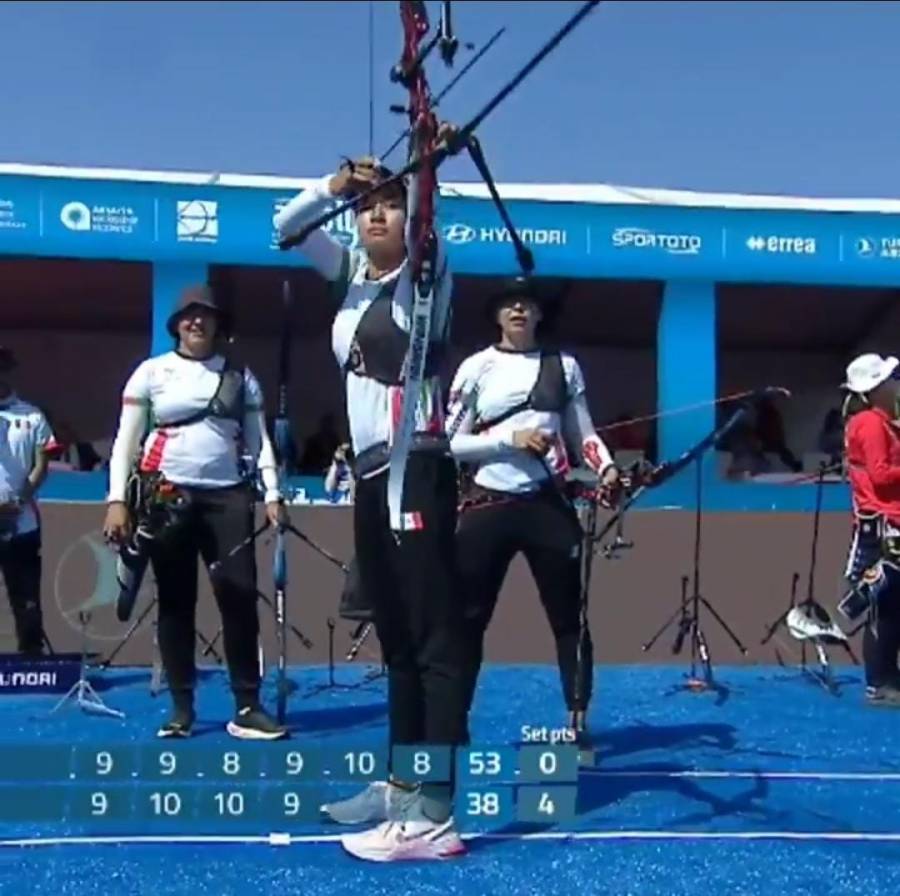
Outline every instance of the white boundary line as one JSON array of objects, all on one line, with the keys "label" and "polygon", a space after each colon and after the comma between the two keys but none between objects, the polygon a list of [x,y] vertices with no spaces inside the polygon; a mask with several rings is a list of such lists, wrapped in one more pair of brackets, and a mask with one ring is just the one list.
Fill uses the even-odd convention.
[{"label": "white boundary line", "polygon": [[616,769],[602,769],[581,768],[579,773],[588,777],[635,778],[742,779],[801,780],[843,781],[870,781],[887,782],[900,781],[900,773],[858,772],[793,772],[734,770],[711,771],[707,770],[686,770],[682,771],[642,769],[638,770]]},{"label": "white boundary line", "polygon": [[[699,831],[631,830],[610,830],[606,831],[548,831],[528,833],[465,833],[460,836],[465,840],[548,841],[581,841],[670,840],[757,841],[761,840],[786,841],[900,842],[900,832],[825,832],[757,831],[715,832]],[[0,840],[0,847],[30,847],[104,845],[176,845],[237,844],[281,846],[340,843],[343,835],[332,834],[293,835],[282,833],[273,833],[265,836],[213,835],[157,835],[32,838]]]}]

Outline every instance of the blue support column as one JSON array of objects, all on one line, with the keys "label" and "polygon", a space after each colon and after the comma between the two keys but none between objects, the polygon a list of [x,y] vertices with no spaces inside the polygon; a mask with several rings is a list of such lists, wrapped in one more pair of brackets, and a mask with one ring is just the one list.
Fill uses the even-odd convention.
[{"label": "blue support column", "polygon": [[[716,318],[715,285],[710,282],[666,282],[658,325],[657,356],[658,412],[662,415],[657,423],[658,460],[674,459],[709,433],[716,424],[716,406],[712,404],[680,413],[670,412],[714,400],[716,396],[717,369],[716,358]],[[715,469],[715,460],[711,451],[704,457],[706,474]]]},{"label": "blue support column", "polygon": [[153,267],[153,312],[151,354],[156,355],[171,350],[174,342],[166,330],[166,321],[173,310],[183,289],[190,285],[206,283],[208,278],[208,266],[201,263],[155,263]]}]

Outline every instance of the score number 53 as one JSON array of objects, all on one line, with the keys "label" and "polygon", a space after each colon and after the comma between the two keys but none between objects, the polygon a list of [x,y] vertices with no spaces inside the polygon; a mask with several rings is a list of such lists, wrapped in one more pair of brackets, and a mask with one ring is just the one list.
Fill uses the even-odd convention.
[{"label": "score number 53", "polygon": [[502,766],[500,753],[495,751],[472,751],[467,754],[468,762],[468,773],[473,776],[496,776],[500,774]]}]

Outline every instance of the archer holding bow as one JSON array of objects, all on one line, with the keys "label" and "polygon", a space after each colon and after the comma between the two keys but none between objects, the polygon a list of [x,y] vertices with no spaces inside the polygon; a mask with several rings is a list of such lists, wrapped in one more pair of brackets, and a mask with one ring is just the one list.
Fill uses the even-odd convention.
[{"label": "archer holding bow", "polygon": [[[592,683],[593,650],[589,631],[581,632],[581,554],[584,536],[575,508],[567,495],[565,477],[572,469],[567,444],[599,478],[599,496],[614,501],[620,474],[604,441],[596,434],[585,399],[585,384],[580,366],[574,356],[548,346],[545,334],[560,310],[557,298],[540,292],[533,281],[521,277],[506,281],[488,301],[487,316],[500,332],[496,343],[464,360],[456,373],[450,395],[449,422],[452,450],[459,463],[474,467],[471,486],[463,502],[458,535],[458,554],[467,602],[467,626],[474,655],[467,682],[467,699],[471,705],[483,657],[483,640],[511,560],[522,551],[531,570],[555,640],[562,687],[573,738],[583,736]],[[582,637],[582,654],[579,663],[578,644]],[[576,686],[579,669],[583,680]]]},{"label": "archer holding bow", "polygon": [[[290,201],[275,217],[276,228],[285,237],[300,231],[336,202],[365,194],[355,208],[360,248],[350,251],[321,228],[311,231],[302,243],[302,251],[329,284],[339,306],[332,328],[332,350],[345,376],[346,403],[354,460],[354,535],[360,585],[374,609],[374,621],[388,675],[390,745],[460,745],[466,732],[464,682],[466,651],[456,558],[457,472],[445,430],[439,365],[449,338],[452,279],[444,246],[434,232],[430,264],[433,272],[430,324],[422,382],[408,397],[415,402],[415,418],[403,480],[403,531],[398,535],[389,516],[389,472],[404,405],[404,379],[411,340],[415,300],[409,250],[408,183],[396,179],[373,191],[393,174],[370,157],[346,165]],[[453,823],[451,785],[399,781],[393,774],[387,783],[376,782],[348,800],[323,806],[325,815],[343,824],[376,823],[375,829],[343,838],[344,848],[363,859],[444,858],[465,851]],[[452,138],[456,129],[443,124],[436,135],[439,142]]]},{"label": "archer holding bow", "polygon": [[870,611],[863,635],[863,654],[866,684],[866,702],[872,706],[900,708],[900,672],[897,665],[900,648],[900,435],[895,417],[900,385],[898,381],[898,358],[864,353],[848,365],[843,389],[848,393],[844,403],[846,461],[851,490],[854,520],[853,536],[845,574],[851,588],[840,608],[848,615],[855,615],[847,609],[856,603],[862,612]]}]

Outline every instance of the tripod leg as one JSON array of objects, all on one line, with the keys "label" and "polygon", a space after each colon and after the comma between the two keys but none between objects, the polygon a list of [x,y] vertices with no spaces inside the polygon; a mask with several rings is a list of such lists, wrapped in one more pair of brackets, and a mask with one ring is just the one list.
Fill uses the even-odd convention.
[{"label": "tripod leg", "polygon": [[684,613],[685,606],[683,603],[666,621],[647,643],[642,646],[642,651],[645,652],[652,648],[655,643],[668,628]]},{"label": "tripod leg", "polygon": [[700,599],[704,605],[709,611],[743,654],[745,655],[748,653],[747,649],[741,642],[714,607],[705,598],[701,597]]},{"label": "tripod leg", "polygon": [[202,655],[206,656],[211,653],[215,659],[220,664],[224,663],[222,657],[215,648],[215,643],[222,633],[221,628],[215,636],[212,641],[206,638],[204,634],[198,630],[197,634],[199,638],[206,646],[206,647]]},{"label": "tripod leg", "polygon": [[372,622],[365,622],[355,632],[351,645],[345,658],[346,662],[352,662],[355,658],[370,634],[374,626]]}]

